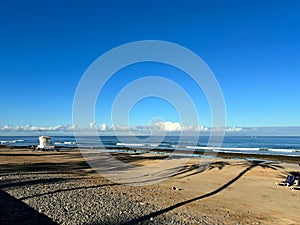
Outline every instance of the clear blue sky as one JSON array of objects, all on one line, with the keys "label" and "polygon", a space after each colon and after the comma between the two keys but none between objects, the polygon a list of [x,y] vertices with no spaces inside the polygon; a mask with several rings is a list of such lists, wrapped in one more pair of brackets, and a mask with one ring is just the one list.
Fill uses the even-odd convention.
[{"label": "clear blue sky", "polygon": [[[228,126],[300,126],[299,86],[300,82],[300,30],[299,1],[183,1],[87,1],[29,0],[23,1],[7,0],[0,3],[0,26],[1,30],[0,41],[0,100],[1,104],[0,119],[0,126],[8,125],[15,126],[29,124],[39,126],[72,125],[72,103],[77,84],[84,72],[95,59],[107,51],[119,45],[138,40],[163,40],[177,43],[192,50],[204,60],[214,73],[220,84],[226,101]],[[146,64],[136,68],[137,73],[130,67],[123,73],[134,74],[136,79],[143,69],[144,74],[159,73],[164,74],[187,88],[199,111],[204,125],[209,126],[209,114],[205,108],[207,104],[199,91],[187,80],[178,80],[176,75],[178,71],[159,65],[147,68]],[[159,99],[145,99],[132,110],[131,124],[145,124],[153,117],[162,116],[165,120],[176,121],[178,116],[172,107]],[[98,124],[105,123],[109,124],[109,109],[110,101],[107,97],[107,102],[99,102],[99,117],[95,119]],[[116,90],[126,84],[126,80],[112,79],[104,96],[114,96]],[[47,104],[39,104],[46,99]]]}]

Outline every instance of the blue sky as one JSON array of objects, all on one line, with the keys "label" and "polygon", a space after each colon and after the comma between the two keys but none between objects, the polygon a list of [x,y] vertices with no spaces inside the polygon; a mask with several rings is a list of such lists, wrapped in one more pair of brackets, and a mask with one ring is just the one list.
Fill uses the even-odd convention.
[{"label": "blue sky", "polygon": [[[1,108],[0,115],[0,127],[7,125],[12,127],[27,125],[49,127],[60,125],[72,125],[72,104],[77,85],[85,71],[92,62],[108,50],[126,43],[141,40],[162,40],[176,43],[185,47],[199,55],[213,71],[223,91],[227,109],[227,126],[244,127],[289,126],[300,126],[300,93],[299,89],[300,79],[300,30],[299,1],[152,1],[78,1],[38,0],[16,1],[12,0],[0,2],[0,82],[1,86],[0,93]],[[110,107],[115,96],[125,84],[144,75],[157,74],[179,82],[181,86],[187,89],[199,112],[201,125],[209,126],[211,118],[207,102],[203,94],[189,79],[181,77],[180,72],[165,65],[145,63],[132,68],[124,68],[120,73],[126,74],[111,79],[97,105],[95,120],[97,124],[110,124]],[[159,99],[144,99],[133,108],[129,124],[138,125],[146,125],[153,118],[161,117],[165,121],[178,121],[178,115],[171,105]]]}]

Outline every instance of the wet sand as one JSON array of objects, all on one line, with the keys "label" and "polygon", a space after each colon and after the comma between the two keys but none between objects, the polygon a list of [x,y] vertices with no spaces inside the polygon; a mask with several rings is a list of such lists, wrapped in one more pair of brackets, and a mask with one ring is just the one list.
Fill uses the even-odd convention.
[{"label": "wet sand", "polygon": [[[0,189],[0,220],[1,224],[51,224],[55,223],[62,224],[298,224],[300,220],[300,191],[288,189],[284,187],[278,187],[274,184],[283,180],[289,174],[300,173],[299,158],[289,157],[261,157],[269,162],[244,160],[250,156],[221,154],[203,169],[199,171],[199,163],[204,163],[198,158],[193,158],[175,174],[162,182],[144,186],[134,186],[115,183],[97,173],[88,165],[79,152],[74,151],[64,152],[32,152],[25,149],[18,149],[0,148]],[[127,154],[115,153],[115,157],[127,163],[142,166],[159,163],[163,161],[166,156],[150,154]],[[261,158],[258,155],[250,158]]]}]

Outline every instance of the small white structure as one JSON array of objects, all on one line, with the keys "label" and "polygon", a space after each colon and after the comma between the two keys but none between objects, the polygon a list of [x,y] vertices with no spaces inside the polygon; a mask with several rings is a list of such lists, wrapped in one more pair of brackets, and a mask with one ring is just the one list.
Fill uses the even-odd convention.
[{"label": "small white structure", "polygon": [[38,144],[37,149],[50,150],[54,150],[55,148],[55,146],[51,145],[50,140],[52,139],[48,136],[40,136],[39,139],[39,146]]}]

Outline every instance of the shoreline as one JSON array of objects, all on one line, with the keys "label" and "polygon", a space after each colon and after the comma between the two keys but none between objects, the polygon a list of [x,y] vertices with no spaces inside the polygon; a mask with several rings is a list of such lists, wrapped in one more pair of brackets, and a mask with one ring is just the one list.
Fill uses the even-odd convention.
[{"label": "shoreline", "polygon": [[[96,150],[113,151],[110,153],[135,153],[144,154],[148,153],[150,154],[167,155],[175,152],[174,155],[178,155],[178,157],[202,158],[202,156],[207,157],[229,159],[250,159],[254,160],[256,159],[261,160],[272,161],[276,161],[288,163],[296,163],[300,165],[300,156],[277,155],[269,154],[258,154],[254,153],[252,154],[248,153],[220,152],[210,152],[182,150],[157,149],[151,149],[151,150],[144,148],[136,148],[136,149],[124,147],[118,147],[114,148],[95,148],[92,150]],[[29,146],[4,146],[0,146],[0,150],[25,150],[32,151]],[[56,151],[69,152],[67,151],[73,152],[79,151],[78,147],[65,147],[61,148],[56,148]],[[86,148],[87,150],[90,148]],[[42,150],[38,150],[42,152]]]}]

